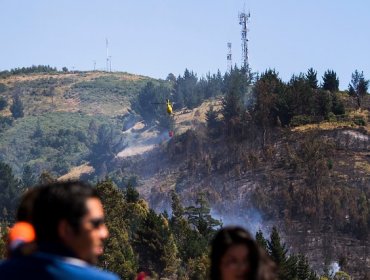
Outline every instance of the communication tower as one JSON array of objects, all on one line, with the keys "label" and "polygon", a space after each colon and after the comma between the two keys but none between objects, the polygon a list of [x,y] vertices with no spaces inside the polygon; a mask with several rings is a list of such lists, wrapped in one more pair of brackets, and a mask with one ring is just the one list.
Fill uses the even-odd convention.
[{"label": "communication tower", "polygon": [[231,42],[228,42],[227,45],[228,50],[227,57],[227,67],[229,72],[231,72],[232,68],[232,55],[231,46],[232,46]]},{"label": "communication tower", "polygon": [[247,24],[249,23],[250,13],[241,12],[240,14],[239,12],[239,23],[242,27],[241,34],[242,44],[242,66],[247,72],[248,74],[249,70],[248,53],[248,40],[247,35],[248,31]]}]

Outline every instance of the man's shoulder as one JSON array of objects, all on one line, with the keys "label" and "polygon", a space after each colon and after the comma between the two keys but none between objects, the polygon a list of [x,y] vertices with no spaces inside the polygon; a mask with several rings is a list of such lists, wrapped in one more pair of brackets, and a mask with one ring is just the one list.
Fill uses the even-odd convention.
[{"label": "man's shoulder", "polygon": [[25,279],[33,276],[37,276],[37,279],[58,279],[103,280],[118,280],[119,278],[117,275],[108,271],[104,271],[96,267],[88,265],[82,265],[77,262],[75,262],[52,255],[36,254],[32,256],[16,258],[12,258],[6,261],[0,262],[0,278],[5,280],[8,279]]},{"label": "man's shoulder", "polygon": [[66,278],[65,279],[72,277],[77,279],[96,280],[118,280],[119,278],[117,275],[111,272],[102,270],[96,267],[89,265],[80,265],[75,263],[68,260],[65,260],[58,262],[59,272],[61,274],[65,274]]},{"label": "man's shoulder", "polygon": [[5,260],[0,263],[0,278],[5,280],[10,279],[29,279],[33,275],[37,275],[39,279],[47,279],[46,274],[47,276],[47,272],[45,269],[46,266],[45,263],[41,265],[38,260],[30,256],[26,256],[24,257],[16,257]]}]

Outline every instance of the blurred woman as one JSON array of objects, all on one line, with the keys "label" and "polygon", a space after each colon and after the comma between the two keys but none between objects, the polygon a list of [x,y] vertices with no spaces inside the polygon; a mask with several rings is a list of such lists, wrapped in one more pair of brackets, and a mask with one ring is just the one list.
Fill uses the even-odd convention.
[{"label": "blurred woman", "polygon": [[218,232],[212,241],[211,256],[211,269],[210,274],[211,280],[254,280],[258,278],[260,263],[260,250],[257,244],[249,233],[241,227],[225,227]]}]

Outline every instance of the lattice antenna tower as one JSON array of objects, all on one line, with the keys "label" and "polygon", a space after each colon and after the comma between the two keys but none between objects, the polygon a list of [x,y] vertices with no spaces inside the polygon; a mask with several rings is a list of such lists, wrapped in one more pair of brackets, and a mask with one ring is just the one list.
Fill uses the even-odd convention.
[{"label": "lattice antenna tower", "polygon": [[241,37],[242,43],[241,42],[242,48],[242,67],[247,70],[247,74],[249,71],[248,51],[248,36],[247,38],[248,30],[248,26],[250,15],[250,13],[245,13],[245,8],[244,6],[244,11],[240,13],[239,14],[239,23],[242,27],[241,33]]},{"label": "lattice antenna tower", "polygon": [[227,57],[227,67],[229,72],[231,72],[232,68],[232,52],[231,48],[232,46],[231,42],[228,42],[227,45],[228,50]]}]

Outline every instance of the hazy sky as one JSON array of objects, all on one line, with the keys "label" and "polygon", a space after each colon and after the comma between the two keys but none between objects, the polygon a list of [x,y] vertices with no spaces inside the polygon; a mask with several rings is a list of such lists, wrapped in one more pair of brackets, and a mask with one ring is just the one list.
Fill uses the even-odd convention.
[{"label": "hazy sky", "polygon": [[97,69],[106,69],[106,38],[108,38],[112,71],[122,71],[165,79],[169,73],[182,76],[186,67],[195,72],[200,77],[220,70],[223,74],[227,69],[227,41],[232,43],[233,64],[241,65],[241,29],[237,14],[242,11],[245,3],[245,11],[251,14],[249,25],[249,63],[253,71],[262,72],[269,68],[275,68],[285,82],[289,80],[292,74],[298,74],[312,67],[317,70],[319,81],[326,70],[331,69],[336,72],[340,80],[340,88],[346,90],[354,70],[364,71],[365,78],[370,79],[370,0],[364,0],[175,0],[58,0],[0,0],[0,70],[41,64],[61,68],[65,66],[72,70],[94,70],[94,60]]}]

